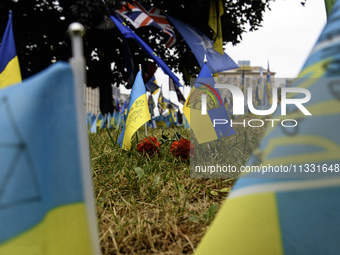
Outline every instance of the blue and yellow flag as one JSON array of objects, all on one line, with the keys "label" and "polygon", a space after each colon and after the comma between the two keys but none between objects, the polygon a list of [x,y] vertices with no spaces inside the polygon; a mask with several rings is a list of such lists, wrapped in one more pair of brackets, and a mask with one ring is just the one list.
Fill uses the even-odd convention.
[{"label": "blue and yellow flag", "polygon": [[271,76],[269,66],[269,61],[268,63],[267,76],[265,92],[266,92],[267,100],[267,105],[271,106],[272,104],[272,87]]},{"label": "blue and yellow flag", "polygon": [[[65,255],[84,254],[99,254],[93,193],[89,160],[88,142],[82,140],[79,131],[81,125],[85,125],[85,113],[77,113],[74,78],[70,64],[63,62],[58,62],[41,72],[25,80],[22,84],[8,87],[0,91],[0,160],[1,164],[0,179],[0,254],[23,255],[38,255],[61,254]],[[78,114],[84,114],[84,122],[80,124],[77,120]]]},{"label": "blue and yellow flag", "polygon": [[155,94],[159,91],[160,87],[157,85],[157,81],[155,77],[156,76],[152,76],[152,78],[145,84],[146,88],[146,90],[150,92],[150,93],[154,95]]},{"label": "blue and yellow flag", "polygon": [[143,80],[141,71],[139,71],[137,75],[133,86],[131,91],[128,109],[127,112],[127,117],[120,135],[118,141],[118,143],[122,149],[126,150],[130,150],[131,146],[131,140],[134,133],[144,124],[151,119],[150,112],[149,113],[148,103],[145,86]]},{"label": "blue and yellow flag", "polygon": [[[306,116],[294,106],[288,107],[286,116],[280,116],[278,112],[274,113],[273,119],[278,119],[277,124],[267,130],[258,148],[254,153],[249,161],[249,166],[262,172],[246,174],[238,180],[231,193],[217,215],[214,221],[197,249],[196,255],[207,254],[307,254],[338,254],[340,250],[339,240],[340,234],[340,138],[339,134],[340,118],[339,86],[340,68],[340,41],[335,39],[340,37],[340,0],[333,6],[331,14],[325,27],[298,77],[291,86],[308,89],[311,94],[311,99],[304,105],[313,116]],[[283,126],[279,123],[284,119],[296,120],[298,124],[294,127],[295,123]],[[298,98],[299,95],[290,93],[289,98]]]},{"label": "blue and yellow flag", "polygon": [[255,91],[255,100],[254,105],[257,110],[261,104],[261,102],[259,94],[259,86],[257,83]]},{"label": "blue and yellow flag", "polygon": [[12,11],[9,11],[9,17],[8,22],[4,33],[2,39],[0,47],[0,89],[7,86],[20,82],[21,82],[21,75],[19,63],[16,51],[13,31],[12,22]]},{"label": "blue and yellow flag", "polygon": [[105,127],[105,116],[101,115],[103,114],[101,113],[100,112],[96,120],[96,127],[100,129],[106,128]]},{"label": "blue and yellow flag", "polygon": [[245,70],[242,70],[241,83],[240,88],[241,90],[244,94],[245,96],[246,89],[244,83],[244,78]]},{"label": "blue and yellow flag", "polygon": [[222,26],[221,21],[221,17],[224,13],[224,11],[223,4],[221,0],[210,0],[209,18],[208,23],[211,28],[213,31],[213,35],[214,49],[218,52],[223,55],[224,54],[223,47]]},{"label": "blue and yellow flag", "polygon": [[[183,112],[190,125],[191,129],[195,135],[198,143],[204,143],[235,134],[235,129],[231,127],[227,110],[222,101],[218,88],[215,88],[215,82],[206,64],[204,64],[188,97],[183,107]],[[202,115],[202,94],[206,94],[207,98],[207,115]],[[214,125],[213,122],[216,119],[222,119],[228,122],[223,125]]]}]

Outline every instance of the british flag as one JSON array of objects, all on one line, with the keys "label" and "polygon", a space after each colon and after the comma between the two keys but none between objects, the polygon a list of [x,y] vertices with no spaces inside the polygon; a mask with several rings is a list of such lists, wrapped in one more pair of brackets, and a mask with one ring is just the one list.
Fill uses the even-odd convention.
[{"label": "british flag", "polygon": [[138,2],[134,0],[133,4],[128,3],[124,4],[122,8],[117,11],[120,15],[126,19],[136,28],[144,26],[153,26],[158,28],[167,34],[168,38],[166,43],[166,47],[172,47],[176,41],[175,33],[164,15],[161,14],[161,10],[157,8],[144,5],[142,5]]}]

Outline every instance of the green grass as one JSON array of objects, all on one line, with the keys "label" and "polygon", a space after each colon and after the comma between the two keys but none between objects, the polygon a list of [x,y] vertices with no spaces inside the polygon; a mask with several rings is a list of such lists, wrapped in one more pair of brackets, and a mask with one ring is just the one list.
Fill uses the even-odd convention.
[{"label": "green grass", "polygon": [[[184,161],[175,158],[170,151],[171,140],[161,144],[159,155],[152,158],[144,158],[136,149],[137,141],[134,137],[131,151],[124,151],[116,144],[120,131],[112,129],[108,130],[103,129],[89,136],[94,187],[96,202],[100,243],[103,254],[192,254],[234,183],[236,179],[212,179],[190,178],[190,160]],[[215,148],[219,148],[218,141],[209,148],[217,154],[223,152],[223,156],[229,163],[239,166],[244,165],[252,150],[256,147],[264,129],[236,128],[237,134],[226,139],[225,151],[220,152]],[[171,139],[175,139],[175,131],[189,139],[190,131],[183,128],[174,127],[167,129],[149,130],[148,136],[155,136],[159,141],[164,135]],[[145,138],[144,126],[137,135],[140,141]]]}]

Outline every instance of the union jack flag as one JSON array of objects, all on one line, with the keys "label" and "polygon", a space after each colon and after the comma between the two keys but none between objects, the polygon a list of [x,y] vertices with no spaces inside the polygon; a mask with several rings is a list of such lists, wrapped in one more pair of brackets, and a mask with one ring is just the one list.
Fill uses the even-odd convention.
[{"label": "union jack flag", "polygon": [[144,26],[152,26],[156,27],[166,33],[168,37],[166,44],[166,48],[173,46],[176,41],[175,33],[164,15],[161,14],[161,10],[157,8],[144,5],[144,6],[138,2],[134,0],[133,5],[127,2],[121,9],[117,10],[118,14],[119,14],[126,19],[136,28]]}]

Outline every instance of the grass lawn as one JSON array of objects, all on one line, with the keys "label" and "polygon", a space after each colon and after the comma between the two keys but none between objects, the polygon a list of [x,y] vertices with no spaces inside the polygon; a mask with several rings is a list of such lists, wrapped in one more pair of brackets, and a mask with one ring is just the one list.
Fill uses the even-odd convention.
[{"label": "grass lawn", "polygon": [[[136,149],[137,140],[134,135],[131,151],[124,151],[116,144],[121,131],[113,129],[104,129],[95,134],[89,134],[94,187],[97,209],[100,244],[103,254],[192,254],[227,195],[236,179],[212,179],[190,178],[190,160],[183,161],[174,157],[170,151],[171,140],[164,142],[160,147],[160,153],[152,158],[144,158]],[[245,128],[241,127],[234,128],[238,134],[227,138],[228,150],[226,154],[227,163],[239,166],[244,165],[250,153],[257,145],[264,132],[264,128]],[[190,131],[181,127],[149,130],[147,136],[155,136],[160,142],[162,134],[174,140],[176,132],[189,139]],[[137,134],[140,141],[145,138],[144,126]]]}]

